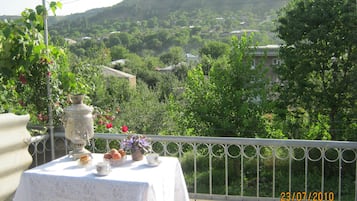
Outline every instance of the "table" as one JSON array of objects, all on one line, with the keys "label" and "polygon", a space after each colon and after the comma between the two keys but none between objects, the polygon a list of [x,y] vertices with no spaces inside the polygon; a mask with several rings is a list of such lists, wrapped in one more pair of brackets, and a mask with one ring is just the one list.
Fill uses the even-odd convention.
[{"label": "table", "polygon": [[93,154],[93,161],[92,165],[85,167],[78,165],[78,161],[73,161],[68,155],[24,172],[21,177],[20,183],[15,194],[14,201],[115,201],[189,201],[189,198],[180,163],[177,158],[171,157],[160,157],[161,162],[160,165],[153,167],[148,165],[145,159],[141,161],[132,161],[129,155],[127,160],[118,167],[113,167],[111,173],[106,176],[96,176],[95,164],[103,160],[103,154]]}]

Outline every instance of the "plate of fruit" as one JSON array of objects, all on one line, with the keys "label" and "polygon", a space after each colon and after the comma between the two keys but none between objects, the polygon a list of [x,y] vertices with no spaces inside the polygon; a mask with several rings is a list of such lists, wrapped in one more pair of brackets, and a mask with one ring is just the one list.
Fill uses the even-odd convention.
[{"label": "plate of fruit", "polygon": [[104,154],[104,160],[108,160],[112,167],[113,166],[120,166],[126,159],[126,152],[122,149],[117,149],[113,148],[108,152]]}]

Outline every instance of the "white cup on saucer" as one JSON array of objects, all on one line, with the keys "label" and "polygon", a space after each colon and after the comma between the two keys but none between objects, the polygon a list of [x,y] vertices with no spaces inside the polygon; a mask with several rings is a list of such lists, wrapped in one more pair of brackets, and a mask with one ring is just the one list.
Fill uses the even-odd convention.
[{"label": "white cup on saucer", "polygon": [[109,163],[107,162],[100,162],[96,164],[96,170],[98,175],[104,176],[109,174],[111,170],[111,167]]},{"label": "white cup on saucer", "polygon": [[155,153],[148,153],[146,156],[147,161],[149,165],[158,165],[160,162],[159,158],[159,154]]}]

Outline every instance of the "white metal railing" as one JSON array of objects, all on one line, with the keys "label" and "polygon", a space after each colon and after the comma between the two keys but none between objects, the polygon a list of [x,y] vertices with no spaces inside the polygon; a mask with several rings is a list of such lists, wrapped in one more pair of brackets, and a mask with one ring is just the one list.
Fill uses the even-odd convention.
[{"label": "white metal railing", "polygon": [[[293,140],[260,139],[240,138],[198,137],[147,135],[152,139],[154,151],[164,156],[174,156],[180,159],[191,199],[230,200],[282,200],[283,197],[298,200],[314,200],[337,200],[342,201],[357,200],[357,142],[339,141]],[[123,134],[96,134],[88,147],[93,153],[103,153],[114,147],[120,146],[120,141],[128,136]],[[46,148],[49,143],[48,136],[33,142],[42,147],[33,149],[36,165],[38,165],[38,155],[42,155],[41,158],[44,162],[50,155],[50,149]],[[55,133],[56,158],[68,153],[69,147],[63,133]]]},{"label": "white metal railing", "polygon": [[48,161],[52,159],[51,158],[50,154],[47,153],[51,151],[51,146],[47,145],[48,142],[49,144],[49,135],[47,134],[45,135],[32,136],[30,142],[28,142],[29,144],[29,151],[33,158],[33,161],[30,167],[35,167]]}]

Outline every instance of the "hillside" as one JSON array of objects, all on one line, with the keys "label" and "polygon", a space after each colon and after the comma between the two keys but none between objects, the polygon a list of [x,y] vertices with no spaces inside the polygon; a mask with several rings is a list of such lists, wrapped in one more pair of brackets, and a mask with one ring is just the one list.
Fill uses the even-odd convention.
[{"label": "hillside", "polygon": [[180,11],[184,11],[189,13],[194,12],[201,10],[208,10],[215,13],[219,14],[223,14],[229,12],[244,12],[246,13],[250,12],[258,15],[263,18],[266,13],[270,12],[271,9],[275,10],[286,4],[287,0],[216,0],[179,0],[181,1],[173,0],[126,0],[121,3],[117,5],[110,8],[103,9],[102,16],[113,17],[113,18],[120,17],[133,17],[139,19],[144,19],[154,17],[166,16],[173,12]]},{"label": "hillside", "polygon": [[[88,26],[95,27],[119,21],[128,21],[149,20],[156,17],[159,20],[169,19],[182,14],[188,18],[189,23],[207,20],[207,15],[218,17],[227,17],[233,20],[242,20],[238,18],[252,18],[257,22],[262,21],[274,14],[280,8],[288,2],[288,0],[203,0],[128,0],[124,0],[123,2],[111,7],[91,10],[81,14],[70,15],[64,18],[51,21],[54,22],[58,21],[58,23],[52,23],[52,29],[60,31],[68,31],[68,25],[72,28],[77,28],[80,33],[83,28],[87,30]],[[201,24],[196,24],[196,26],[201,26]],[[82,22],[85,18],[85,23]]]}]

